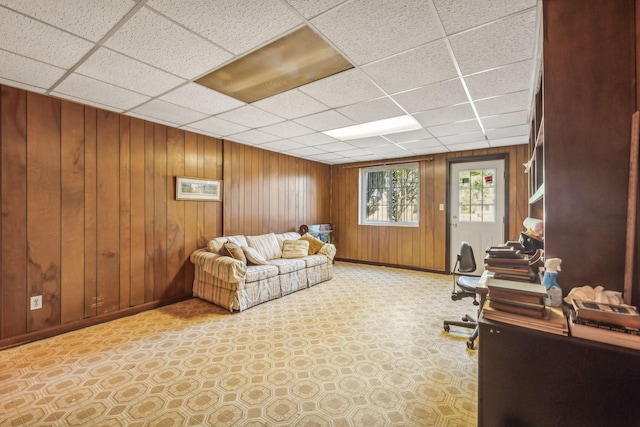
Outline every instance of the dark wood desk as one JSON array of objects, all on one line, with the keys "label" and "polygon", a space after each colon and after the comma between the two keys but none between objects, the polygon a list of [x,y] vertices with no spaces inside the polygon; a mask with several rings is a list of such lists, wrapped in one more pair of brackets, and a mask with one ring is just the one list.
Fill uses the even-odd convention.
[{"label": "dark wood desk", "polygon": [[611,426],[640,426],[640,351],[600,343],[582,339],[551,334],[507,324],[481,319],[479,326],[478,426],[492,427]]}]

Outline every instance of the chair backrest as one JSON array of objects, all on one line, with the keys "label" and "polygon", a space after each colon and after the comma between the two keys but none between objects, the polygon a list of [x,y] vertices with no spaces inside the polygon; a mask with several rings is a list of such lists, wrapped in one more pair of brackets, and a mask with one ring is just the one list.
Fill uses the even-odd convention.
[{"label": "chair backrest", "polygon": [[467,241],[462,241],[459,249],[458,258],[459,263],[458,267],[458,271],[462,273],[473,273],[477,268],[472,248]]}]

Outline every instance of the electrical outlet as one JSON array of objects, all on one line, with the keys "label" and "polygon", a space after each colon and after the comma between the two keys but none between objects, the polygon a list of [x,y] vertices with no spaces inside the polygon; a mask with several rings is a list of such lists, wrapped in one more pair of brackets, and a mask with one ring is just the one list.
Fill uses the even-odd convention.
[{"label": "electrical outlet", "polygon": [[31,297],[30,304],[30,309],[33,310],[42,309],[42,295],[37,295],[39,296],[35,296]]}]

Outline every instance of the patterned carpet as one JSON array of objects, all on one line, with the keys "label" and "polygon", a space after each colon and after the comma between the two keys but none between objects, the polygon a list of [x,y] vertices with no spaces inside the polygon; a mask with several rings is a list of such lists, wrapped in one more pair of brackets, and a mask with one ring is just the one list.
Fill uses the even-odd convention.
[{"label": "patterned carpet", "polygon": [[195,299],[0,352],[0,426],[144,426],[476,426],[477,403],[477,351],[466,349],[464,332],[449,334],[442,332],[442,319],[455,319],[475,308],[469,299],[453,303],[450,298],[451,280],[448,276],[413,271],[336,262],[333,280],[233,315],[206,302]]}]

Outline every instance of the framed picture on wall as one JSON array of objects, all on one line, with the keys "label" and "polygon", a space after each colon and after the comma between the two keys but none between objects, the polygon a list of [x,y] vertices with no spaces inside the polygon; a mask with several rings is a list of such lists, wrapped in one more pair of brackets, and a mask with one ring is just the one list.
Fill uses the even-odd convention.
[{"label": "framed picture on wall", "polygon": [[176,179],[176,200],[189,200],[212,201],[221,201],[221,188],[222,182],[218,180],[213,180],[202,178],[182,177],[178,176]]}]

